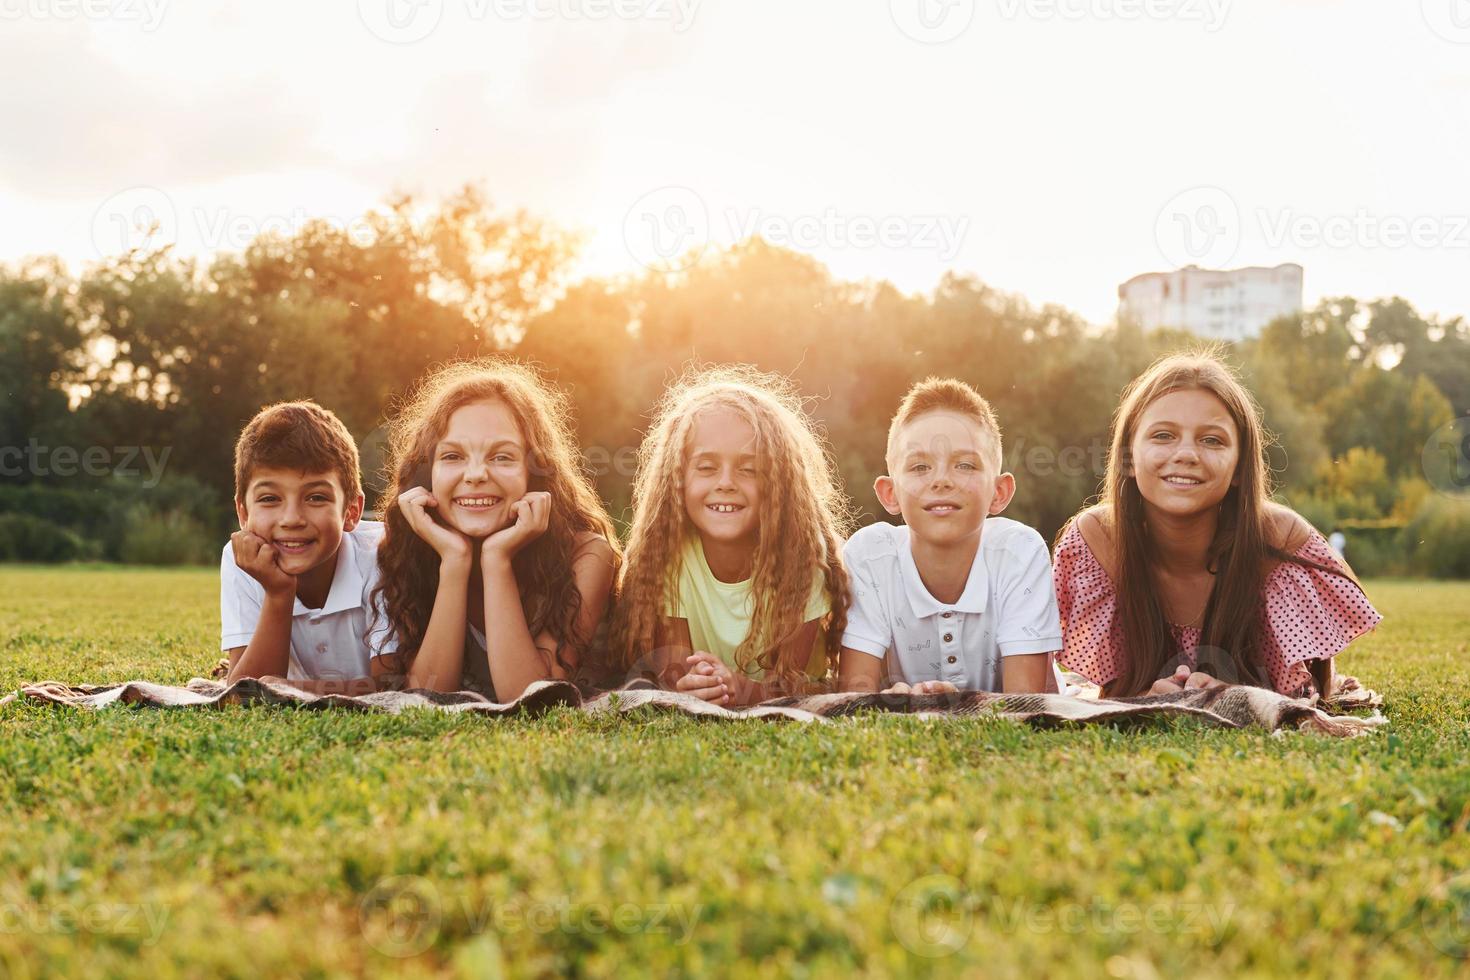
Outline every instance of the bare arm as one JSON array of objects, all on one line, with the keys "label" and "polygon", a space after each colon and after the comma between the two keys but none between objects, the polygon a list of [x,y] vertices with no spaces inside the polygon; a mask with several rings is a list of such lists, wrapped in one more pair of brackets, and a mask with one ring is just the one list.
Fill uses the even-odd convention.
[{"label": "bare arm", "polygon": [[[805,623],[779,648],[777,663],[799,663],[804,676],[820,626],[820,621],[815,619]],[[752,705],[768,699],[805,693],[801,691],[784,690],[774,679],[764,683],[736,675],[734,679],[734,703],[742,705]]]},{"label": "bare arm", "polygon": [[591,638],[606,611],[611,590],[614,566],[611,546],[599,537],[588,544],[571,563],[571,572],[581,598],[572,637],[558,639],[546,631],[532,639],[525,618],[521,597],[510,559],[487,551],[482,561],[485,593],[486,643],[490,675],[498,700],[514,700],[537,680],[567,679],[580,654],[579,643]]},{"label": "bare arm", "polygon": [[881,691],[883,683],[884,658],[876,657],[845,646],[840,653],[838,687],[839,691],[871,693]]},{"label": "bare arm", "polygon": [[1054,653],[1041,653],[1037,654],[1020,654],[1001,658],[1002,693],[1044,693],[1047,688],[1047,680],[1052,668]]},{"label": "bare arm", "polygon": [[408,688],[423,688],[442,692],[458,690],[462,682],[465,636],[468,610],[467,603],[470,563],[468,557],[441,559],[438,587],[428,625],[422,642],[409,667],[405,682]]},{"label": "bare arm", "polygon": [[230,670],[227,676],[227,684],[244,678],[257,678],[269,675],[286,675],[289,666],[290,634],[295,595],[294,590],[289,593],[267,593],[255,630],[247,646],[230,649]]},{"label": "bare arm", "polygon": [[655,648],[644,655],[641,664],[655,673],[660,687],[674,689],[678,679],[688,671],[687,659],[693,652],[692,641],[687,619],[664,617],[660,621],[655,633]]}]

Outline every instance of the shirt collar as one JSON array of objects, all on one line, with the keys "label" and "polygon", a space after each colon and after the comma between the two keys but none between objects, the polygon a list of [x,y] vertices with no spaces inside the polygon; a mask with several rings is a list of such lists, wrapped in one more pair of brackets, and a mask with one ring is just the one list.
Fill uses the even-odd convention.
[{"label": "shirt collar", "polygon": [[969,614],[982,614],[986,608],[989,588],[983,541],[978,549],[963,592],[958,601],[952,604],[941,603],[929,592],[922,580],[913,556],[911,531],[905,526],[905,540],[899,550],[900,564],[905,590],[916,617],[925,618],[951,610]]},{"label": "shirt collar", "polygon": [[307,609],[297,598],[295,615],[310,615],[318,617],[350,610],[363,604],[362,594],[364,579],[357,557],[358,545],[351,532],[345,532],[337,553],[337,562],[328,596],[320,610]]}]

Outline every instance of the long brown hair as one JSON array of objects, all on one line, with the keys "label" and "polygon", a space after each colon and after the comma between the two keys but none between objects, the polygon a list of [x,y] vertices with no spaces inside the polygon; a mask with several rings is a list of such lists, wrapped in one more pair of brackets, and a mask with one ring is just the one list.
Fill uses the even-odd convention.
[{"label": "long brown hair", "polygon": [[420,382],[389,420],[388,483],[379,504],[386,528],[379,551],[380,581],[372,597],[384,610],[400,651],[391,673],[406,673],[424,638],[438,586],[439,560],[435,550],[412,529],[397,504],[398,494],[414,484],[415,474],[432,463],[434,448],[447,430],[450,416],[462,406],[497,400],[508,407],[526,441],[530,491],[549,491],[551,507],[547,531],[517,553],[512,563],[532,637],[546,632],[583,653],[593,637],[576,635],[575,625],[582,600],[570,569],[579,536],[592,531],[608,541],[617,563],[620,549],[614,527],[582,467],[572,434],[570,404],[566,396],[530,367],[504,356],[443,364]]},{"label": "long brown hair", "polygon": [[694,424],[701,412],[718,407],[735,411],[755,429],[761,495],[759,532],[752,577],[753,613],[749,632],[735,652],[736,664],[746,672],[757,667],[787,691],[799,690],[806,664],[781,661],[782,643],[802,628],[815,574],[821,573],[831,612],[825,637],[828,672],[836,669],[849,598],[849,586],[840,550],[852,518],[850,506],[834,478],[834,466],[829,451],[789,380],[742,365],[690,371],[665,392],[654,412],[654,422],[641,447],[633,491],[634,510],[621,593],[618,636],[626,667],[633,667],[651,653],[665,604],[676,588],[683,546],[693,531],[684,502],[684,475]]},{"label": "long brown hair", "polygon": [[1272,544],[1268,506],[1271,489],[1267,460],[1268,438],[1257,403],[1215,351],[1165,355],[1125,388],[1116,414],[1102,502],[1103,516],[1110,525],[1116,551],[1116,596],[1125,654],[1122,673],[1104,687],[1106,696],[1128,696],[1145,693],[1179,651],[1153,583],[1154,550],[1146,525],[1144,499],[1132,474],[1132,438],[1145,411],[1157,398],[1178,390],[1208,391],[1222,402],[1236,426],[1240,447],[1234,482],[1221,502],[1217,530],[1205,560],[1214,580],[1203,620],[1199,651],[1210,650],[1218,677],[1256,686],[1270,686],[1269,672],[1262,661],[1261,594],[1270,561],[1290,561],[1333,573],[1338,571],[1294,556]]}]

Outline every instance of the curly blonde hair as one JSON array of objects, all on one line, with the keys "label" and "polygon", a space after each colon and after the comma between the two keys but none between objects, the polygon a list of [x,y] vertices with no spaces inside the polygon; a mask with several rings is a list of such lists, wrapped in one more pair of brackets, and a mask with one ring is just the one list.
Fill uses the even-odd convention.
[{"label": "curly blonde hair", "polygon": [[752,587],[754,606],[750,629],[735,653],[738,667],[748,674],[756,667],[786,690],[798,690],[807,664],[778,661],[782,643],[801,629],[815,574],[820,573],[832,613],[827,624],[825,651],[828,671],[836,668],[849,597],[848,579],[841,561],[841,547],[852,522],[851,506],[835,480],[831,453],[789,379],[744,365],[690,370],[664,393],[654,412],[654,422],[641,447],[633,491],[633,515],[621,588],[617,636],[625,667],[633,667],[652,652],[661,616],[677,585],[684,545],[693,530],[684,502],[684,482],[691,437],[699,414],[720,407],[737,412],[755,430],[760,492],[759,535],[753,562]]}]

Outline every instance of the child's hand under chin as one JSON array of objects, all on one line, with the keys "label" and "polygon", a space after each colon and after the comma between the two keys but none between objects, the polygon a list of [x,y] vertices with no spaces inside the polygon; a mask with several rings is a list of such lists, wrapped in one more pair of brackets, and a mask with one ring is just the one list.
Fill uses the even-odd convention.
[{"label": "child's hand under chin", "polygon": [[296,577],[284,571],[277,562],[275,549],[267,540],[249,530],[243,529],[231,535],[232,552],[236,566],[258,582],[271,595],[295,595],[297,584]]},{"label": "child's hand under chin", "polygon": [[551,495],[544,491],[532,491],[527,493],[512,506],[513,521],[510,525],[485,538],[482,544],[482,562],[497,558],[508,561],[523,548],[542,535],[548,529],[551,506]]},{"label": "child's hand under chin", "polygon": [[471,555],[469,539],[459,532],[438,522],[430,513],[430,509],[438,507],[438,503],[431,492],[423,487],[412,487],[399,495],[397,502],[411,529],[431,546],[442,560],[462,560],[467,562]]}]

